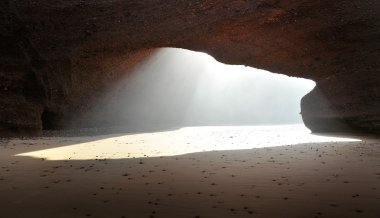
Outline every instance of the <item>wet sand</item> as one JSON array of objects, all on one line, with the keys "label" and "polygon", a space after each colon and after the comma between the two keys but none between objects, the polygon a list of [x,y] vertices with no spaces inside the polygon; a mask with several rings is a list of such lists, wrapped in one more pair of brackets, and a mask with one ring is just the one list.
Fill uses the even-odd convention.
[{"label": "wet sand", "polygon": [[[352,140],[340,140],[331,139],[299,144],[292,142],[288,145],[285,136],[291,133],[257,131],[243,127],[234,131],[221,129],[155,133],[120,136],[113,135],[86,137],[49,137],[34,139],[1,140],[0,151],[0,217],[147,217],[380,217],[380,139],[362,136]],[[182,155],[180,151],[171,152],[177,142],[178,148],[188,148]],[[210,148],[202,152],[202,145],[214,143]],[[261,141],[253,143],[253,138],[260,138],[259,135],[266,135]],[[236,145],[241,150],[230,150],[228,145]],[[127,146],[139,149],[128,152]],[[111,146],[109,150],[103,148],[104,144]]]}]

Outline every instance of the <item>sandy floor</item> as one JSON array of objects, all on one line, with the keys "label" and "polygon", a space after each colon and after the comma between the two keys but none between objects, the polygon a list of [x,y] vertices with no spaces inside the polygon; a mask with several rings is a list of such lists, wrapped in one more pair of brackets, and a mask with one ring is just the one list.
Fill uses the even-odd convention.
[{"label": "sandy floor", "polygon": [[95,136],[91,137],[50,137],[35,139],[2,141],[0,147],[0,217],[189,217],[380,217],[380,140],[367,137],[339,138],[310,135],[304,128],[286,126],[273,128],[243,127],[210,127],[188,128],[158,133]]}]

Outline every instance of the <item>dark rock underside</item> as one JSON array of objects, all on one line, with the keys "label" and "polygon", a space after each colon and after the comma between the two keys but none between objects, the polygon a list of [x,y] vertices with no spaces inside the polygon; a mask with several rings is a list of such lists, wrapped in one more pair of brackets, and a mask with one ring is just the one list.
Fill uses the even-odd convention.
[{"label": "dark rock underside", "polygon": [[230,64],[242,64],[288,75],[313,79],[318,86],[302,100],[302,113],[305,124],[313,131],[349,131],[380,132],[380,0],[342,0],[333,1],[289,0],[221,0],[207,1],[149,0],[67,1],[44,0],[2,0],[0,7],[0,136],[39,135],[42,128],[55,129],[74,127],[73,120],[76,115],[88,112],[96,99],[138,63],[160,47],[176,47],[205,52],[222,62]]}]

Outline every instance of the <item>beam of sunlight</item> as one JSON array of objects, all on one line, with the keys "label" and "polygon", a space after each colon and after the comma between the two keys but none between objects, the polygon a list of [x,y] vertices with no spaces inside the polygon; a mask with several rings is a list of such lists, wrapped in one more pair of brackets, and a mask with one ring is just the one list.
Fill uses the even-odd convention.
[{"label": "beam of sunlight", "polygon": [[87,125],[89,120],[115,124],[121,126],[127,126],[142,130],[157,126],[159,130],[163,130],[167,127],[178,126],[216,126],[245,125],[270,125],[303,123],[300,114],[300,99],[314,88],[315,82],[306,79],[290,77],[240,65],[226,65],[219,62],[208,54],[181,49],[165,48],[160,49],[140,66],[136,67],[134,71],[130,73],[94,107],[93,117],[84,119],[83,123]]},{"label": "beam of sunlight", "polygon": [[[167,48],[160,50],[132,72],[113,89],[108,92],[97,105],[92,118],[86,117],[85,122],[92,120],[102,123],[115,123],[137,132],[146,132],[154,129],[155,133],[145,133],[121,135],[109,135],[90,137],[60,138],[43,138],[45,145],[41,147],[36,151],[21,153],[16,155],[55,160],[121,159],[180,155],[197,152],[225,150],[235,150],[279,146],[306,143],[336,142],[345,141],[358,141],[354,139],[310,135],[310,131],[302,124],[300,113],[300,99],[314,87],[315,83],[310,80],[289,77],[243,66],[231,66],[220,63],[207,54],[180,49],[171,49]],[[169,132],[174,127],[183,127]]]},{"label": "beam of sunlight", "polygon": [[[38,158],[44,158],[48,160],[82,160],[105,159],[119,159],[170,156],[199,152],[225,150],[236,150],[280,146],[307,143],[342,142],[360,141],[361,140],[351,138],[329,137],[310,134],[310,131],[302,125],[281,125],[279,126],[230,126],[188,127],[177,130],[162,132],[125,135],[110,135],[106,138],[95,141],[96,137],[55,138],[45,138],[46,149],[30,152],[18,154],[15,156],[24,156]],[[73,145],[65,146],[59,144],[63,142],[68,143]],[[56,148],[48,148],[54,146]]]}]

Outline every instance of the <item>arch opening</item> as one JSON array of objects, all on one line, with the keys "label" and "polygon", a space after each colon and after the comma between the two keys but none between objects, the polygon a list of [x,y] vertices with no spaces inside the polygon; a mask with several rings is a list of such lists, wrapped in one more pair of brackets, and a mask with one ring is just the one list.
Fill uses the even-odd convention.
[{"label": "arch opening", "polygon": [[266,71],[244,66],[222,64],[210,56],[204,53],[172,48],[164,48],[159,50],[146,61],[131,72],[98,103],[95,109],[103,113],[100,117],[106,118],[108,122],[114,123],[118,126],[125,126],[139,130],[156,129],[161,130],[167,128],[191,126],[229,126],[252,125],[269,125],[302,124],[300,104],[301,98],[314,88],[315,83],[310,80],[299,78],[294,78]]},{"label": "arch opening", "polygon": [[[225,150],[237,150],[300,144],[305,143],[337,142],[358,141],[357,139],[321,136],[310,134],[309,130],[303,125],[299,112],[301,98],[316,86],[313,81],[297,78],[293,78],[243,66],[231,66],[222,64],[206,54],[179,49],[166,48],[160,50],[138,67],[104,96],[99,101],[91,114],[95,123],[112,124],[122,126],[123,134],[105,134],[101,136],[79,137],[64,145],[32,152],[17,154],[17,156],[28,156],[53,160],[121,159],[172,156],[198,152]],[[51,139],[54,143],[59,144],[66,141],[57,142]],[[50,117],[47,112],[45,117]]]}]

